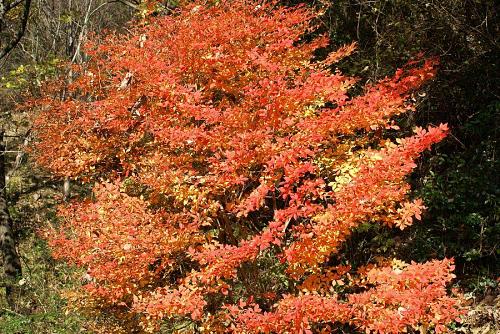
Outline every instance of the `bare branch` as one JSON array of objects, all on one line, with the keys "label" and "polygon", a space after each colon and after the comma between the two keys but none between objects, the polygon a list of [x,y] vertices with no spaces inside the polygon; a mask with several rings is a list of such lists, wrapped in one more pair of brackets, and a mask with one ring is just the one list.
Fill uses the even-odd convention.
[{"label": "bare branch", "polygon": [[138,5],[131,2],[127,0],[117,0],[117,2],[119,2],[132,8],[136,10],[140,9]]},{"label": "bare branch", "polygon": [[21,20],[21,24],[14,39],[9,43],[8,43],[6,47],[1,50],[0,51],[0,60],[2,59],[10,53],[17,45],[20,41],[24,34],[25,33],[30,11],[31,1],[33,0],[25,0],[24,7],[23,15]]},{"label": "bare branch", "polygon": [[5,5],[5,12],[6,12],[16,7],[24,1],[22,0],[18,0],[14,1]]}]

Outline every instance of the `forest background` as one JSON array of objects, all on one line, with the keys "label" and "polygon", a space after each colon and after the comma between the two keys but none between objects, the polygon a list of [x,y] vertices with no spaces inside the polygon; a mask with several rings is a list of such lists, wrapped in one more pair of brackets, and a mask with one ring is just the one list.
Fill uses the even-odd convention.
[{"label": "forest background", "polygon": [[[499,165],[497,159],[499,114],[498,49],[499,30],[497,13],[498,5],[494,0],[425,1],[417,0],[349,0],[326,1],[280,1],[284,6],[303,3],[323,11],[319,33],[328,31],[333,45],[339,46],[354,41],[358,42],[358,51],[338,65],[345,74],[360,77],[362,83],[373,82],[391,73],[419,52],[440,58],[440,66],[437,77],[416,97],[417,112],[400,117],[401,134],[418,125],[448,123],[452,134],[421,159],[412,179],[413,187],[428,208],[422,222],[402,231],[373,227],[358,232],[349,240],[350,248],[357,247],[371,250],[366,256],[389,256],[397,253],[399,258],[423,261],[435,258],[454,257],[456,262],[457,285],[465,292],[469,302],[475,309],[469,316],[468,323],[457,329],[467,332],[475,328],[494,331],[494,322],[499,320],[494,306],[498,306],[499,208]],[[23,275],[15,309],[4,300],[1,307],[0,333],[76,333],[88,329],[88,320],[76,313],[66,311],[66,301],[60,294],[64,289],[81,284],[79,273],[52,259],[44,242],[35,232],[55,218],[54,206],[62,197],[63,180],[55,180],[31,164],[28,156],[21,156],[16,152],[29,144],[30,111],[18,108],[26,96],[36,95],[44,81],[57,73],[59,64],[65,61],[81,62],[85,57],[80,48],[89,36],[111,30],[126,32],[128,22],[146,13],[141,1],[62,0],[32,0],[13,5],[17,1],[1,1],[14,9],[0,14],[0,49],[16,38],[17,31],[23,22],[24,4],[29,3],[30,9],[25,31],[18,44],[0,60],[0,105],[7,149],[7,173],[6,195],[23,268]],[[165,11],[176,6],[173,1],[165,5]]]}]

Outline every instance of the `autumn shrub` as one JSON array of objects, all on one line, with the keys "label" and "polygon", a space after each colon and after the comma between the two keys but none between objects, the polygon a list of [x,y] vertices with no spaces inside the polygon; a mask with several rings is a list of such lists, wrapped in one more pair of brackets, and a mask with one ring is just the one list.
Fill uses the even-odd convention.
[{"label": "autumn shrub", "polygon": [[76,77],[60,99],[63,80],[48,84],[46,97],[35,102],[41,107],[35,123],[37,139],[35,149],[37,162],[55,174],[93,185],[92,196],[59,207],[60,225],[44,232],[55,257],[87,269],[84,287],[72,295],[78,307],[112,315],[125,331],[155,332],[167,324],[187,323],[184,328],[205,332],[326,333],[341,325],[369,332],[396,333],[414,329],[442,331],[460,315],[458,299],[449,294],[448,286],[453,276],[453,259],[436,260],[419,264],[379,258],[362,265],[347,263],[339,252],[356,228],[365,222],[403,229],[422,216],[423,201],[410,197],[406,178],[421,153],[446,136],[447,125],[415,129],[413,136],[390,140],[396,127],[393,117],[413,110],[407,99],[435,74],[435,59],[415,59],[391,76],[365,87],[362,95],[351,93],[356,80],[335,70],[335,63],[356,49],[351,43],[322,58],[316,51],[328,47],[328,37],[304,38],[316,27],[310,23],[317,14],[303,6],[285,8],[268,3],[241,0],[217,2],[209,6],[201,2],[188,5],[167,15],[149,18],[131,27],[129,35],[110,35],[85,47],[90,61],[72,70]]}]

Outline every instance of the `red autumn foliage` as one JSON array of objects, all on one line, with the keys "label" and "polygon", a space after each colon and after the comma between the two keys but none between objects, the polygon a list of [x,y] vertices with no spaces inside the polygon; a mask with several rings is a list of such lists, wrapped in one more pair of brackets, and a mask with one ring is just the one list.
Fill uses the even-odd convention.
[{"label": "red autumn foliage", "polygon": [[[129,35],[111,35],[85,46],[90,61],[73,69],[77,75],[62,100],[50,94],[36,102],[42,106],[36,122],[38,140],[35,146],[37,162],[55,174],[94,183],[92,198],[60,207],[61,225],[45,232],[54,255],[86,269],[90,279],[82,291],[85,298],[96,301],[101,309],[130,315],[121,317],[145,331],[154,331],[161,320],[187,317],[205,332],[325,332],[339,324],[347,324],[368,332],[397,333],[409,328],[434,327],[437,333],[460,315],[458,300],[447,295],[446,285],[453,279],[451,260],[407,264],[395,260],[364,270],[347,266],[329,266],[358,225],[369,222],[404,228],[421,217],[422,201],[409,199],[406,178],[421,153],[446,136],[446,125],[416,130],[413,136],[393,141],[381,139],[380,133],[391,131],[393,117],[412,110],[407,98],[435,74],[435,60],[416,61],[397,71],[394,76],[365,87],[363,95],[351,96],[348,91],[357,81],[331,69],[334,63],[354,52],[355,44],[340,48],[322,60],[314,60],[315,51],[328,45],[326,36],[307,39],[315,13],[306,7],[282,8],[272,2],[262,5],[250,0],[222,1],[214,5],[190,4],[168,15],[148,19],[132,29]],[[264,256],[284,265],[288,290],[284,296],[268,287],[260,301],[253,300],[254,290],[241,291],[242,266],[260,261]],[[50,93],[65,87],[61,80],[48,87]]]}]

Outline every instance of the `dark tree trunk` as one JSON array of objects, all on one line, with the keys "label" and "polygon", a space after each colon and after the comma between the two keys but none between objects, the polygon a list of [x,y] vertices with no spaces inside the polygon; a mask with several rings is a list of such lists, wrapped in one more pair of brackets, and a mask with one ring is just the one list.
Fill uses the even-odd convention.
[{"label": "dark tree trunk", "polygon": [[17,281],[20,277],[22,272],[20,259],[16,249],[16,242],[13,230],[13,224],[8,209],[8,205],[6,197],[6,186],[5,177],[6,173],[5,158],[5,147],[3,130],[0,130],[0,247],[2,254],[5,281],[4,285],[6,289],[6,296],[8,304],[11,308],[15,308],[15,297],[17,289]]}]

